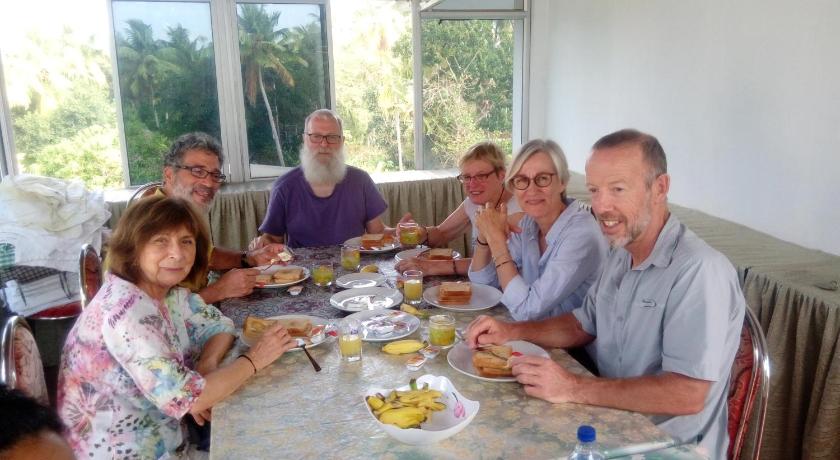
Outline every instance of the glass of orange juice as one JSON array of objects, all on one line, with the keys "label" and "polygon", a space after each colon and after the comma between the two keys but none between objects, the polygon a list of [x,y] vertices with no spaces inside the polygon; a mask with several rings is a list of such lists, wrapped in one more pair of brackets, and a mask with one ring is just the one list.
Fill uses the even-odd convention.
[{"label": "glass of orange juice", "polygon": [[410,249],[415,247],[420,244],[420,239],[421,233],[419,225],[414,222],[404,222],[398,224],[399,238],[402,247]]},{"label": "glass of orange juice", "polygon": [[343,361],[352,362],[361,360],[362,356],[362,342],[361,331],[362,327],[360,322],[353,318],[345,318],[339,324],[338,329],[339,335],[338,339],[339,349],[339,353]]},{"label": "glass of orange juice", "polygon": [[312,277],[313,281],[317,286],[326,287],[330,286],[333,282],[334,278],[334,263],[331,261],[316,261],[312,267]]},{"label": "glass of orange juice", "polygon": [[348,271],[355,271],[359,269],[360,263],[360,247],[357,245],[352,245],[346,244],[341,247],[341,260],[342,268]]},{"label": "glass of orange juice", "polygon": [[405,302],[411,305],[417,305],[421,303],[423,290],[423,272],[418,270],[410,270],[403,272],[403,290]]}]

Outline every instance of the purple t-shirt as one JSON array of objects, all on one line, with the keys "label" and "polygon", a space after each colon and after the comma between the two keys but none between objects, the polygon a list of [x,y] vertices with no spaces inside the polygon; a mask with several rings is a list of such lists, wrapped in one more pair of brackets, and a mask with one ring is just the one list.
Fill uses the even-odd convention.
[{"label": "purple t-shirt", "polygon": [[348,239],[362,235],[367,222],[379,216],[387,209],[387,205],[369,175],[360,169],[348,165],[345,177],[335,188],[331,196],[324,198],[317,197],[309,184],[305,179],[302,169],[297,167],[277,179],[273,187],[267,212],[263,222],[259,228],[260,232],[288,237],[287,244],[292,247],[305,247],[341,244]]}]

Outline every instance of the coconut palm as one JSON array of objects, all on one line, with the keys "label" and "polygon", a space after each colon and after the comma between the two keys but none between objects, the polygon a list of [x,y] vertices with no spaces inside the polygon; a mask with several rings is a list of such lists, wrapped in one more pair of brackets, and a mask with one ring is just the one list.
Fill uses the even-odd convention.
[{"label": "coconut palm", "polygon": [[285,64],[295,60],[306,67],[306,61],[292,53],[287,39],[288,29],[278,27],[280,12],[268,13],[263,5],[241,4],[239,9],[240,57],[242,65],[246,99],[251,107],[256,104],[257,90],[258,88],[268,116],[272,135],[281,166],[286,166],[283,155],[274,114],[265,89],[264,71],[274,73],[285,86],[294,87],[296,81],[287,68]]},{"label": "coconut palm", "polygon": [[160,130],[160,122],[157,107],[159,100],[157,89],[166,73],[177,71],[178,67],[162,58],[159,54],[162,45],[154,39],[151,26],[137,19],[127,20],[128,27],[125,31],[125,37],[118,37],[118,64],[120,68],[120,75],[124,77],[123,86],[127,90],[136,103],[144,98],[150,101],[156,128]]}]

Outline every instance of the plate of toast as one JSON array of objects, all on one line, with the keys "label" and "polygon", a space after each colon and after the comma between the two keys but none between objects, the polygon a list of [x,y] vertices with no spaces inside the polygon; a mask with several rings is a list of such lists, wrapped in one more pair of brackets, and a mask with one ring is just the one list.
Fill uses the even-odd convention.
[{"label": "plate of toast", "polygon": [[[250,315],[246,317],[240,337],[243,343],[249,346],[253,346],[260,338],[266,329],[279,322],[284,326],[292,337],[297,339],[301,339],[305,342],[306,346],[316,346],[326,341],[327,335],[327,328],[331,326],[328,319],[306,315],[285,315],[266,318],[261,318]],[[300,347],[296,347],[291,350],[300,350]]]},{"label": "plate of toast", "polygon": [[257,276],[257,287],[268,288],[277,288],[290,286],[301,282],[310,277],[310,272],[308,268],[292,265],[282,266],[281,264],[276,266],[263,266],[253,267],[261,271]]},{"label": "plate of toast", "polygon": [[516,378],[512,375],[511,358],[516,356],[529,355],[550,358],[548,352],[537,345],[524,341],[511,341],[501,345],[484,345],[474,350],[463,342],[457,343],[448,353],[447,360],[452,368],[464,374],[481,380],[495,382],[515,382]]},{"label": "plate of toast", "polygon": [[400,245],[393,235],[382,233],[372,234],[366,233],[361,236],[349,239],[344,242],[345,245],[358,245],[361,253],[379,253],[392,251],[400,247]]},{"label": "plate of toast", "polygon": [[502,296],[502,292],[491,286],[466,282],[444,282],[438,285],[430,287],[423,292],[423,299],[428,303],[443,309],[454,311],[477,311],[492,308],[498,304]]},{"label": "plate of toast", "polygon": [[456,260],[461,258],[461,253],[450,248],[437,248],[420,247],[399,252],[395,256],[396,261],[406,260],[412,258],[416,258],[428,260]]}]

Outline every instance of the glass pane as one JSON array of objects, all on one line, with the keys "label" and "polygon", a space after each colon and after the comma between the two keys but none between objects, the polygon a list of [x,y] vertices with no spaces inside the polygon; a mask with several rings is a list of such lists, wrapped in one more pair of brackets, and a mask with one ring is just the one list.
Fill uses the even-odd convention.
[{"label": "glass pane", "polygon": [[414,164],[411,21],[410,3],[376,0],[332,2],[334,58],[335,64],[337,109],[343,119],[348,163],[371,172],[375,171],[413,169]]},{"label": "glass pane", "polygon": [[478,10],[498,10],[521,11],[524,9],[524,0],[445,0],[439,1],[424,2],[429,6],[424,5],[423,9],[429,11]]},{"label": "glass pane", "polygon": [[112,2],[116,41],[118,70],[130,181],[133,186],[160,179],[163,154],[173,139],[184,133],[192,131],[203,131],[220,138],[217,89],[209,4],[180,2]]},{"label": "glass pane", "polygon": [[328,59],[323,21],[324,15],[323,6],[292,4],[239,4],[237,8],[239,27],[240,53],[245,100],[245,107],[251,178],[277,176],[280,167],[298,165],[298,151],[302,142],[303,124],[305,117],[314,109],[327,107],[328,71]]},{"label": "glass pane", "polygon": [[81,179],[91,190],[123,187],[122,166],[115,107],[112,94],[111,62],[109,52],[107,11],[105,2],[98,0],[79,0],[74,2],[49,0],[34,2],[16,2],[4,4],[0,19],[0,39],[8,103],[19,171],[64,179]]},{"label": "glass pane", "polygon": [[506,153],[512,150],[513,49],[514,20],[423,20],[422,25],[423,65],[423,116],[425,168],[456,167],[458,158],[473,143],[484,140],[496,141]]}]

